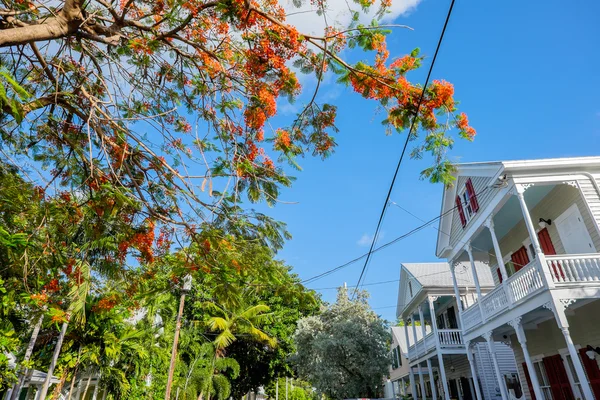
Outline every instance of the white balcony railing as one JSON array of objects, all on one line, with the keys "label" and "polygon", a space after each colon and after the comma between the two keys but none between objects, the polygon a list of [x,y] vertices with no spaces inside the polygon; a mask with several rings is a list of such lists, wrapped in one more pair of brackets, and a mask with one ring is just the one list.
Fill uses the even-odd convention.
[{"label": "white balcony railing", "polygon": [[438,329],[438,335],[440,342],[441,347],[459,347],[464,346],[461,330],[459,329]]},{"label": "white balcony railing", "polygon": [[544,283],[542,277],[541,264],[536,260],[534,260],[515,273],[507,280],[507,284],[513,303],[517,303],[528,296],[536,292],[544,287]]},{"label": "white balcony railing", "polygon": [[506,293],[504,285],[500,285],[486,295],[482,297],[481,302],[481,307],[482,305],[484,315],[488,318],[492,317],[504,310],[508,308],[509,302]]},{"label": "white balcony railing", "polygon": [[465,310],[462,315],[462,319],[464,326],[465,330],[469,330],[482,323],[480,310],[479,307],[479,303],[475,303]]},{"label": "white balcony railing", "polygon": [[600,281],[600,254],[582,254],[580,255],[564,255],[546,256],[547,264],[550,269],[553,281],[558,284],[564,283]]},{"label": "white balcony railing", "polygon": [[[482,323],[482,312],[484,321],[492,318],[512,306],[525,301],[529,297],[547,288],[543,278],[544,271],[540,262],[536,259],[508,278],[505,285],[500,285],[463,311],[462,316],[465,331],[469,331]],[[545,255],[546,266],[550,271],[554,284],[562,286],[574,283],[594,282],[600,285],[600,254],[582,254],[578,255]],[[481,304],[481,312],[479,308]]]}]

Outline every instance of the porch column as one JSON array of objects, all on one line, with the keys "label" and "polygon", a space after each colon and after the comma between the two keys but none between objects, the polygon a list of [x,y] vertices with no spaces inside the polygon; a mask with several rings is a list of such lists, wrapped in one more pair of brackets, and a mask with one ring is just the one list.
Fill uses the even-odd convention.
[{"label": "porch column", "polygon": [[452,274],[453,284],[454,291],[457,302],[457,307],[459,311],[461,315],[463,310],[462,308],[462,304],[460,301],[460,294],[459,290],[455,273],[455,265],[454,260],[450,260],[449,262],[451,274]]},{"label": "porch column", "polygon": [[521,321],[522,317],[519,316],[513,320],[508,323],[514,328],[519,342],[521,346],[524,357],[525,362],[529,373],[530,379],[535,396],[538,399],[545,399],[540,387],[538,377],[535,371],[535,369],[528,350],[526,337]]},{"label": "porch column", "polygon": [[472,252],[472,248],[470,242],[469,242],[465,248],[465,249],[468,254],[470,262],[471,268],[472,273],[476,290],[478,297],[478,302],[482,297],[482,296],[480,284]]},{"label": "porch column", "polygon": [[394,400],[396,397],[395,383],[394,381],[390,381],[392,388],[392,392]]},{"label": "porch column", "polygon": [[471,266],[472,273],[474,280],[475,285],[477,294],[477,306],[479,309],[482,321],[486,320],[481,303],[482,297],[481,289],[475,264],[472,252],[472,247],[469,241],[465,249],[468,254]]},{"label": "porch column", "polygon": [[443,358],[443,355],[441,351],[441,346],[437,326],[436,315],[434,307],[434,303],[437,298],[438,297],[430,296],[429,295],[428,300],[430,311],[431,316],[432,314],[431,322],[436,344],[436,351],[439,365],[438,369],[443,388],[445,400],[450,400],[450,393],[446,376]]},{"label": "porch column", "polygon": [[437,389],[435,385],[433,371],[431,360],[428,358],[426,361],[428,369],[428,371],[430,379],[430,385],[432,396],[433,399],[437,399]]},{"label": "porch column", "polygon": [[491,216],[486,220],[485,224],[490,232],[494,248],[494,250],[498,265],[500,269],[502,278],[504,285],[508,277],[508,275],[503,261],[503,257],[500,248],[498,240],[496,236],[492,216]]},{"label": "porch column", "polygon": [[547,287],[550,288],[554,288],[554,284],[553,277],[542,250],[537,233],[529,212],[524,197],[525,186],[516,183],[515,188],[515,192],[521,208],[530,239],[536,253],[537,258],[541,268],[543,278]]},{"label": "porch column", "polygon": [[416,325],[411,315],[411,319],[413,334],[414,342],[414,349],[416,354],[415,355],[415,359],[418,359],[419,357],[419,353],[417,344],[418,342],[418,338],[417,336]]},{"label": "porch column", "polygon": [[[572,339],[570,335],[569,324],[565,312],[565,305],[560,301],[554,298],[550,305],[547,303],[543,306],[547,308],[551,307],[558,325],[565,339],[571,360],[580,383],[584,398],[587,400],[594,400],[594,397],[578,353],[575,347]],[[567,302],[573,299],[566,299]]]},{"label": "porch column", "polygon": [[421,398],[424,400],[426,399],[426,393],[425,388],[424,377],[422,371],[422,369],[420,363],[416,365],[418,365],[418,370],[420,383],[421,393]]},{"label": "porch column", "polygon": [[[483,400],[483,399],[478,382],[477,370],[471,347],[471,342],[466,342],[465,344],[467,352],[467,358],[470,366],[472,377],[474,389],[474,391],[472,387],[471,393],[475,393],[477,400]],[[542,399],[544,398],[539,398]]]},{"label": "porch column", "polygon": [[418,399],[415,381],[415,379],[413,371],[413,366],[412,368],[409,364],[409,381],[411,388],[411,393],[414,400],[416,400]]},{"label": "porch column", "polygon": [[494,342],[492,335],[492,330],[482,335],[487,342],[489,351],[493,362],[494,368],[497,378],[497,382],[500,388],[501,394],[503,400],[508,400],[507,390],[505,384],[503,375],[501,373],[498,362]]},{"label": "porch column", "polygon": [[420,304],[419,307],[419,315],[423,340],[423,347],[424,355],[427,351],[427,350],[425,338],[427,334],[426,329],[423,312],[422,308],[422,304]]},{"label": "porch column", "polygon": [[407,354],[409,362],[410,362],[410,348],[411,344],[408,326],[408,320],[404,319],[403,321],[404,321],[405,334],[407,343]]}]

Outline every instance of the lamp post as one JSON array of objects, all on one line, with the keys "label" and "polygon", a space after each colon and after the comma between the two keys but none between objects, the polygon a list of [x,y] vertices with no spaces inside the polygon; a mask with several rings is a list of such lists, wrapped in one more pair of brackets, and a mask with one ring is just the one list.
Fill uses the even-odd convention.
[{"label": "lamp post", "polygon": [[183,285],[181,293],[179,308],[176,325],[172,349],[168,379],[166,387],[165,400],[170,400],[170,395],[174,372],[177,353],[177,348],[179,336],[181,325],[181,319],[183,311],[186,293],[191,290],[192,282],[192,277],[188,273],[183,279]]}]

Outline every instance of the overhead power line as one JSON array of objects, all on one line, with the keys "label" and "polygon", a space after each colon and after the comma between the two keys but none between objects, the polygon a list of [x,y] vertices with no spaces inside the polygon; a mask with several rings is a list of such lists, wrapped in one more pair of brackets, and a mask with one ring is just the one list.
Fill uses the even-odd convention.
[{"label": "overhead power line", "polygon": [[[372,250],[371,253],[375,253],[388,247],[422,230],[443,217],[453,212],[457,207],[456,205],[443,213],[429,220],[407,232],[384,244]],[[306,279],[301,282],[304,285],[308,284],[325,277],[351,265],[356,262],[366,257],[370,253],[365,253],[345,263],[314,276]],[[484,193],[492,187],[487,187],[476,193],[476,197]]]},{"label": "overhead power line", "polygon": [[409,142],[413,132],[415,125],[431,75],[448,23],[454,6],[455,0],[452,0],[448,11],[442,31],[440,35],[434,55],[422,90],[416,110],[414,115],[398,162],[391,182],[380,215],[369,251],[366,256],[366,259],[360,274],[353,296],[356,295],[362,279],[366,271],[377,240],[381,225],[384,218],[393,188]]}]

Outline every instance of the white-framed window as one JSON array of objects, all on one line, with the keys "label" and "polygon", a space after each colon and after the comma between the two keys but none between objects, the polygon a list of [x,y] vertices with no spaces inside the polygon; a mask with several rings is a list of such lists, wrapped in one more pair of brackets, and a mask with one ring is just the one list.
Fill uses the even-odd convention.
[{"label": "white-framed window", "polygon": [[540,384],[540,388],[544,396],[544,400],[553,400],[552,395],[550,384],[548,377],[546,373],[545,367],[542,360],[534,361],[533,363],[536,375]]},{"label": "white-framed window", "polygon": [[465,186],[462,191],[460,195],[460,198],[463,205],[465,217],[467,222],[472,218],[475,213],[472,208],[471,205],[471,201],[469,191],[468,191],[466,186]]},{"label": "white-framed window", "polygon": [[413,295],[412,281],[411,281],[408,282],[409,294],[412,299]]}]

